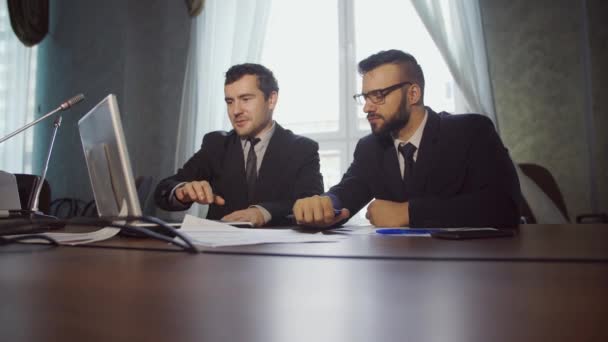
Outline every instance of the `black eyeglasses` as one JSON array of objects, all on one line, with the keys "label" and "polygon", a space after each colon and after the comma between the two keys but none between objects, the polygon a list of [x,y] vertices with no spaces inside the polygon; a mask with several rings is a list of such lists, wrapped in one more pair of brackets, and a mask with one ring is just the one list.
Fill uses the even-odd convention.
[{"label": "black eyeglasses", "polygon": [[361,105],[365,105],[365,101],[369,99],[373,103],[379,105],[385,103],[385,97],[395,90],[400,88],[405,85],[410,85],[413,83],[406,81],[381,89],[372,90],[366,93],[357,94],[353,96],[356,102]]}]

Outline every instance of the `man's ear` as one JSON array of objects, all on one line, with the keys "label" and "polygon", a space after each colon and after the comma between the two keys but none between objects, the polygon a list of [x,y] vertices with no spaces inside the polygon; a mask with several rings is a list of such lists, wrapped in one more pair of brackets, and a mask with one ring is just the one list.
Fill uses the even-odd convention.
[{"label": "man's ear", "polygon": [[408,92],[408,102],[412,104],[421,104],[422,102],[422,93],[421,89],[419,85],[414,83],[409,88],[407,94]]},{"label": "man's ear", "polygon": [[278,100],[278,92],[274,91],[272,92],[271,92],[268,98],[269,109],[272,110],[274,110]]}]

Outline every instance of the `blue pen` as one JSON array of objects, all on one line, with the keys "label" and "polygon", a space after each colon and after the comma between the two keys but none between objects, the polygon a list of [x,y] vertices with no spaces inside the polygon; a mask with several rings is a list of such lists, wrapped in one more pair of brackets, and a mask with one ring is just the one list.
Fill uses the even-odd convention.
[{"label": "blue pen", "polygon": [[384,235],[417,235],[430,234],[430,233],[435,231],[439,231],[441,229],[433,228],[410,229],[392,228],[382,228],[376,230],[376,233]]}]

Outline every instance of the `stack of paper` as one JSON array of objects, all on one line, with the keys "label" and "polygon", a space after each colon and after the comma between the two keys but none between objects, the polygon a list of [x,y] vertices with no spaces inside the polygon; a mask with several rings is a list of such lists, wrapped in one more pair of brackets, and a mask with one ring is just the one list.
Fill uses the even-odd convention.
[{"label": "stack of paper", "polygon": [[198,218],[187,214],[179,231],[187,236],[197,245],[205,247],[215,247],[228,246],[247,245],[271,243],[297,243],[320,242],[336,242],[345,238],[345,236],[302,233],[291,229],[264,229],[236,228],[225,223]]},{"label": "stack of paper", "polygon": [[[52,238],[62,245],[76,245],[89,243],[106,240],[116,235],[121,230],[117,228],[106,227],[92,232],[86,233],[54,233],[46,232],[41,234]],[[31,243],[48,243],[48,241],[40,239],[29,239],[22,242]]]}]

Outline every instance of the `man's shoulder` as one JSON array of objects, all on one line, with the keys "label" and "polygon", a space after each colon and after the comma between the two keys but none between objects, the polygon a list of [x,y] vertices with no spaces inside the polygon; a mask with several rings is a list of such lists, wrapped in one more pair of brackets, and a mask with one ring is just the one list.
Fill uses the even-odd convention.
[{"label": "man's shoulder", "polygon": [[298,146],[303,147],[314,148],[318,149],[318,143],[314,140],[306,136],[300,135],[294,133],[290,130],[286,129],[279,125],[277,125],[277,129],[275,132],[276,136],[280,141],[281,143],[286,144],[293,144],[293,146]]},{"label": "man's shoulder", "polygon": [[231,139],[233,139],[237,136],[234,130],[228,131],[223,131],[219,130],[217,131],[213,131],[205,134],[203,138],[203,145],[209,145],[211,146],[220,145]]},{"label": "man's shoulder", "polygon": [[392,146],[393,146],[393,140],[388,136],[378,136],[372,133],[369,134],[359,139],[357,143],[356,150],[358,150],[359,154],[363,153],[364,155],[371,154],[376,154],[379,150],[383,150]]},{"label": "man's shoulder", "polygon": [[441,112],[437,114],[442,125],[452,125],[457,127],[461,126],[472,127],[489,126],[493,126],[493,122],[486,116],[480,114],[474,113],[457,114],[453,114],[446,112]]},{"label": "man's shoulder", "polygon": [[204,135],[204,139],[225,139],[234,135],[235,134],[234,130],[229,131],[217,130],[219,131],[215,131],[209,132]]}]

